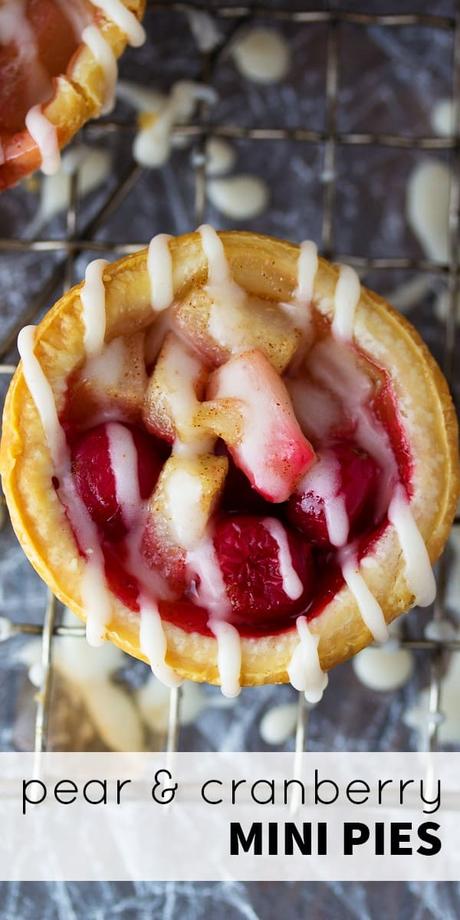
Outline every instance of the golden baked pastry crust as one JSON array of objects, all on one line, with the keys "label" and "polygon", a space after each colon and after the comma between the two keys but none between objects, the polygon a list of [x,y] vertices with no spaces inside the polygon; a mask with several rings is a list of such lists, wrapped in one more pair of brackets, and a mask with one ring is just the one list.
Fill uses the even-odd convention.
[{"label": "golden baked pastry crust", "polygon": [[[445,379],[415,329],[381,297],[363,288],[355,316],[354,339],[358,347],[372,356],[390,375],[414,460],[411,508],[433,564],[439,556],[449,535],[459,492],[459,475],[456,416]],[[51,484],[50,457],[39,418],[19,364],[11,384],[5,404],[0,462],[5,494],[16,534],[33,566],[60,599],[84,619],[79,597],[82,562],[62,507]],[[252,295],[274,301],[289,301],[297,282],[298,246],[286,242],[246,232],[219,233],[234,279]],[[66,378],[85,358],[79,284],[64,295],[37,327],[35,352],[52,387],[59,412],[63,406]],[[141,329],[152,323],[146,249],[107,266],[104,272],[107,317],[106,340]],[[346,585],[318,617],[308,622],[312,632],[319,634],[319,657],[325,670],[353,655],[373,640]],[[361,565],[361,572],[389,622],[414,604],[414,598],[406,582],[401,548],[393,527],[389,525]],[[298,639],[294,628],[280,635],[242,639],[242,686],[288,681],[287,667]],[[215,638],[186,632],[164,620],[168,646],[167,662],[183,677],[218,684]],[[198,232],[171,240],[175,300],[194,295],[207,279],[207,262]],[[139,617],[113,598],[113,618],[105,635],[134,657],[143,658],[138,645]],[[323,315],[331,318],[338,269],[321,258],[314,286],[314,304]]]},{"label": "golden baked pastry crust", "polygon": [[[80,44],[70,60],[65,74],[52,78],[53,94],[47,103],[42,106],[43,115],[56,127],[60,150],[64,147],[87,121],[99,115],[104,101],[105,83],[103,70],[86,45]],[[25,129],[9,137],[3,144],[4,163],[0,166],[0,190],[9,187],[39,168],[41,164],[40,153],[36,144]],[[94,20],[118,59],[128,45],[126,36],[112,21],[105,17],[101,9],[94,7]],[[145,10],[146,0],[123,0],[124,5],[141,21]]]}]

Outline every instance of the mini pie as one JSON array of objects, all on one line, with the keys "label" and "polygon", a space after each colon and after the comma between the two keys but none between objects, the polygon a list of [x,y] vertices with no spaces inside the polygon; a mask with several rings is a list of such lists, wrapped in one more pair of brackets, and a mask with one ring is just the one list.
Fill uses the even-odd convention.
[{"label": "mini pie", "polygon": [[116,61],[128,43],[137,46],[145,40],[145,34],[140,22],[144,12],[146,0],[0,0],[0,190],[12,185],[41,166],[49,175],[59,167],[59,152],[87,120],[109,110],[113,100],[117,71]]},{"label": "mini pie", "polygon": [[15,531],[31,563],[59,598],[84,620],[92,643],[108,638],[134,656],[150,661],[155,674],[170,684],[183,678],[220,684],[227,695],[236,695],[240,686],[289,681],[312,701],[320,697],[330,669],[374,640],[384,641],[388,623],[415,604],[431,604],[435,591],[431,566],[443,550],[453,518],[459,489],[456,418],[445,380],[414,328],[379,296],[361,287],[354,270],[319,259],[313,242],[297,245],[246,232],[218,233],[205,226],[178,239],[159,234],[146,250],[109,265],[101,259],[88,265],[85,281],[65,294],[37,327],[23,329],[18,342],[22,358],[6,398],[0,459],[5,493]]}]

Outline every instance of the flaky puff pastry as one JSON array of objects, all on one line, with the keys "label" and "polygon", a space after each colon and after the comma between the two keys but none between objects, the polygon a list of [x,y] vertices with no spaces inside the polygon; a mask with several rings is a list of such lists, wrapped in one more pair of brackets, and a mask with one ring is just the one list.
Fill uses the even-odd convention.
[{"label": "flaky puff pastry", "polygon": [[[47,120],[55,126],[60,150],[65,147],[82,126],[90,119],[100,115],[105,96],[106,84],[104,72],[91,51],[84,43],[80,43],[71,57],[64,72],[51,78],[52,93],[48,101],[40,107]],[[25,127],[12,133],[4,130],[0,111],[0,136],[2,151],[2,161],[0,165],[0,191],[16,183],[39,168],[41,164],[41,157],[37,145]],[[117,59],[127,46],[127,35],[97,7],[92,5],[90,0],[83,0],[87,10]],[[141,21],[145,10],[146,0],[122,0],[123,5]],[[62,13],[58,5],[56,12],[62,18]]]},{"label": "flaky puff pastry", "polygon": [[[447,385],[433,358],[413,327],[378,295],[362,288],[354,322],[354,343],[389,374],[413,458],[411,509],[433,564],[444,547],[455,511],[459,487],[456,418]],[[5,494],[16,534],[33,566],[57,596],[83,619],[80,591],[82,561],[62,507],[51,484],[52,469],[41,423],[19,364],[9,390],[4,411],[4,426],[0,457]],[[228,232],[219,234],[231,272],[237,284],[269,305],[291,300],[297,283],[298,245],[247,232]],[[59,412],[63,407],[67,378],[84,360],[82,309],[79,284],[63,296],[37,327],[35,353],[51,385]],[[106,341],[147,327],[153,321],[145,250],[107,266],[104,272],[107,320]],[[325,670],[353,655],[373,640],[350,591],[345,585],[318,617],[310,621],[310,630],[319,636],[319,658]],[[383,609],[387,623],[412,606],[415,600],[406,580],[404,560],[394,526],[388,525],[361,565],[361,574]],[[256,638],[242,638],[241,685],[288,682],[287,668],[298,640],[295,628],[283,633]],[[167,663],[185,678],[219,684],[216,639],[163,623],[168,645]],[[193,302],[196,310],[206,300],[207,262],[198,232],[170,240],[175,303],[187,310]],[[141,659],[138,617],[113,597],[113,616],[105,636],[129,653]],[[314,284],[314,306],[325,317],[332,320],[338,268],[320,258]]]}]

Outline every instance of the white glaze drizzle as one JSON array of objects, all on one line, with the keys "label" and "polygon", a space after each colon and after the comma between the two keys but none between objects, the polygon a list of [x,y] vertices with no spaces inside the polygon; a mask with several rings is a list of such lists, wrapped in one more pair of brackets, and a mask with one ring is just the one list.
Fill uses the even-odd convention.
[{"label": "white glaze drizzle", "polygon": [[241,649],[241,640],[238,630],[224,619],[231,613],[231,605],[227,595],[224,581],[211,535],[208,531],[198,544],[187,552],[187,565],[190,575],[199,577],[195,601],[209,611],[210,617],[207,625],[217,640],[217,666],[223,695],[230,698],[237,696],[240,691]]},{"label": "white glaze drizzle", "polygon": [[94,24],[89,24],[83,31],[81,36],[83,43],[87,45],[103,72],[104,76],[104,97],[102,105],[102,113],[107,114],[113,109],[115,96],[115,91],[118,73],[118,68],[115,55],[110,45],[104,37],[98,27]]},{"label": "white glaze drizzle", "polygon": [[173,85],[167,97],[131,84],[122,88],[121,95],[134,105],[149,118],[143,119],[134,140],[133,149],[133,156],[139,164],[148,168],[158,168],[166,162],[170,154],[172,146],[177,146],[184,141],[184,137],[172,135],[174,126],[186,122],[192,115],[198,100],[212,105],[217,99],[213,88],[182,79]]},{"label": "white glaze drizzle", "polygon": [[193,422],[200,405],[196,395],[195,385],[203,369],[203,362],[176,337],[168,339],[164,347],[164,364],[161,370],[161,386],[165,395],[165,399],[171,414],[176,434],[173,446],[173,454],[187,455],[193,457],[201,454],[212,453],[215,438],[202,431]]},{"label": "white glaze drizzle", "polygon": [[352,350],[344,342],[333,339],[329,341],[322,340],[310,350],[308,358],[308,368],[313,377],[337,399],[352,422],[356,424],[356,442],[379,464],[381,471],[376,507],[377,518],[386,511],[395,485],[398,480],[398,469],[388,435],[384,427],[374,416],[368,404],[372,393],[372,383],[368,376],[362,371]]},{"label": "white glaze drizzle", "polygon": [[127,351],[123,336],[113,340],[104,347],[102,351],[93,357],[89,358],[83,368],[82,375],[85,379],[97,385],[106,389],[114,387],[118,383],[121,378],[127,356]]},{"label": "white glaze drizzle", "polygon": [[318,260],[317,247],[315,243],[309,240],[301,242],[297,264],[297,283],[291,301],[279,304],[286,314],[301,333],[301,339],[295,355],[290,364],[289,371],[289,376],[286,380],[286,385],[299,383],[297,375],[303,364],[308,347],[314,338],[313,315],[311,308],[314,290],[314,284],[318,266]]},{"label": "white glaze drizzle", "polygon": [[200,508],[203,497],[203,486],[200,478],[191,471],[183,468],[177,468],[172,471],[164,485],[164,498],[170,526],[171,534],[175,542],[184,549],[191,549],[201,537],[207,521]]},{"label": "white glaze drizzle", "polygon": [[152,309],[156,312],[161,312],[170,306],[174,298],[173,269],[171,252],[169,246],[169,240],[172,239],[171,235],[161,233],[152,238],[148,247],[147,268],[150,285]]},{"label": "white glaze drizzle", "polygon": [[258,176],[247,174],[239,174],[235,176],[211,178],[207,185],[209,201],[219,212],[235,220],[250,220],[262,214],[268,205],[270,194],[268,184]]},{"label": "white glaze drizzle", "polygon": [[321,669],[318,651],[319,637],[311,633],[305,616],[298,616],[296,626],[299,638],[299,642],[295,648],[287,670],[291,684],[299,691],[303,691],[308,702],[313,703],[319,702],[328,683],[328,674]]},{"label": "white glaze drizzle", "polygon": [[361,288],[359,279],[355,271],[349,266],[345,265],[341,265],[339,269],[339,277],[336,285],[334,297],[334,318],[332,324],[332,333],[341,340],[351,341],[353,337],[353,329],[355,312],[360,298]]},{"label": "white glaze drizzle", "polygon": [[297,286],[294,292],[294,299],[302,304],[309,305],[313,301],[314,288],[314,284],[318,268],[318,253],[316,244],[312,241],[306,240],[301,243],[298,261],[297,274]]},{"label": "white glaze drizzle", "polygon": [[[194,602],[205,608],[211,616],[207,625],[217,640],[217,664],[223,696],[235,697],[240,691],[241,642],[238,630],[224,619],[232,611],[211,535],[207,529],[207,512],[200,511],[203,496],[201,480],[188,469],[179,467],[173,471],[163,485],[165,505],[174,542],[186,551],[186,564],[192,583],[196,580]],[[184,376],[189,379],[196,376],[200,368],[195,358],[182,348],[179,342],[169,343],[168,360],[168,372],[171,378],[168,393],[173,419],[179,425],[188,423],[190,414],[195,407],[196,397],[192,391],[184,395],[176,385]],[[157,278],[156,264],[158,257],[162,258],[169,237],[156,238],[151,242],[151,278],[154,270]],[[211,447],[207,438],[202,441],[198,438],[196,444],[192,445],[192,453],[200,453]],[[182,453],[190,447],[177,436],[174,445],[174,454]],[[172,295],[172,285],[163,300],[164,307],[168,306]],[[220,265],[223,276],[227,275],[226,266]]]},{"label": "white glaze drizzle", "polygon": [[166,664],[167,642],[160,613],[156,603],[141,596],[139,600],[140,614],[139,647],[148,660],[153,674],[164,684],[169,687],[177,687],[181,685],[182,680],[171,667]]},{"label": "white glaze drizzle", "polygon": [[[298,491],[307,493],[311,492],[323,500],[324,512],[329,540],[333,546],[340,547],[345,545],[348,537],[349,529],[349,521],[346,509],[344,496],[340,491],[340,464],[332,451],[326,450],[317,454],[317,459],[313,467],[307,473],[299,485]],[[302,506],[309,505],[308,493],[302,501]]]},{"label": "white glaze drizzle", "polygon": [[245,344],[246,336],[244,328],[245,319],[246,292],[236,284],[232,277],[222,242],[214,229],[209,225],[201,225],[199,229],[203,249],[208,262],[208,278],[206,288],[211,300],[211,304],[208,323],[208,331],[216,342],[233,353],[241,351]]},{"label": "white glaze drizzle", "polygon": [[23,372],[29,390],[31,394],[40,418],[50,452],[53,465],[57,471],[65,464],[68,452],[65,435],[59,420],[53,393],[49,383],[34,352],[35,334],[35,326],[30,325],[23,328],[18,335],[18,350],[23,363]]},{"label": "white glaze drizzle", "polygon": [[[199,359],[192,353],[182,347],[180,341],[176,340],[170,349],[168,355],[167,399],[177,431],[192,428],[194,416],[200,404],[197,399],[194,384],[200,373],[202,365]],[[212,450],[212,441],[207,440]],[[207,453],[205,449],[200,453]]]},{"label": "white glaze drizzle", "polygon": [[449,257],[449,200],[452,177],[451,168],[445,163],[434,158],[419,161],[410,174],[407,186],[406,207],[408,223],[429,258],[436,261],[445,262]]},{"label": "white glaze drizzle", "polygon": [[101,9],[107,18],[112,20],[117,26],[126,36],[128,43],[133,47],[139,47],[146,41],[146,32],[134,13],[126,7],[124,3],[119,0],[91,0],[92,4]]},{"label": "white glaze drizzle", "polygon": [[190,8],[185,11],[192,34],[196,42],[199,51],[206,53],[214,50],[219,44],[222,38],[220,31],[218,28],[215,18],[205,11]]},{"label": "white glaze drizzle", "polygon": [[86,615],[86,631],[88,642],[93,645],[100,644],[111,615],[110,597],[105,579],[103,558],[96,528],[77,492],[71,470],[70,455],[63,430],[59,421],[53,391],[34,352],[35,326],[26,326],[18,335],[18,348],[22,361],[22,368],[27,385],[39,415],[50,452],[54,471],[59,481],[58,493],[68,511],[71,522],[78,539],[79,545],[86,557],[81,583],[82,604]]},{"label": "white glaze drizzle", "polygon": [[134,139],[133,148],[133,157],[139,165],[149,168],[160,168],[168,159],[171,152],[175,119],[174,110],[171,103],[166,102],[158,114],[148,113],[151,117],[141,126]]},{"label": "white glaze drizzle", "polygon": [[316,274],[318,270],[318,247],[310,240],[304,240],[300,245],[297,263],[297,284],[292,294],[291,300],[286,303],[280,303],[281,308],[300,332],[301,338],[297,351],[290,363],[286,383],[289,388],[289,383],[303,385],[303,381],[299,381],[298,374],[304,363],[306,353],[314,338],[314,333],[312,305]]},{"label": "white glaze drizzle", "polygon": [[221,138],[216,137],[212,137],[207,140],[206,147],[206,173],[207,177],[212,178],[220,177],[230,172],[234,165],[236,160],[236,153],[233,147],[228,142]]},{"label": "white glaze drizzle", "polygon": [[88,264],[85,274],[85,280],[80,293],[80,298],[83,310],[82,315],[84,326],[84,345],[87,356],[93,358],[100,354],[104,345],[106,321],[105,289],[103,279],[103,273],[108,261],[103,259],[96,259]]},{"label": "white glaze drizzle", "polygon": [[[109,592],[105,578],[103,557],[99,545],[97,532],[95,530],[92,555],[88,555],[81,579],[81,589],[82,603],[86,616],[86,637],[89,645],[96,647],[102,644],[104,640],[105,629],[111,617],[111,605]],[[86,553],[90,554],[90,549],[86,543]]]},{"label": "white glaze drizzle", "polygon": [[217,640],[217,662],[222,694],[228,698],[233,698],[239,695],[240,691],[241,653],[241,642],[238,630],[232,625],[224,620],[209,619],[208,626]]},{"label": "white glaze drizzle", "polygon": [[[247,319],[244,308],[245,299],[235,289],[233,300],[225,298],[224,285],[218,289],[213,289],[210,309],[208,323],[208,331],[213,340],[223,348],[228,350],[233,354],[244,351],[248,338],[246,328]],[[231,297],[233,288],[230,282],[228,286],[229,297]]]},{"label": "white glaze drizzle", "polygon": [[[383,510],[389,499],[390,491],[394,489],[388,510],[389,521],[395,526],[406,563],[406,578],[419,606],[427,606],[433,602],[437,590],[426,547],[412,515],[404,488],[397,481],[397,467],[388,437],[382,426],[373,419],[367,403],[371,382],[363,380],[356,385],[355,372],[351,372],[351,359],[347,359],[345,368],[337,353],[332,364],[321,370],[316,359],[313,370],[343,402],[351,403],[352,414],[357,424],[357,441],[381,465],[383,485],[380,491],[379,510]],[[354,596],[364,621],[377,641],[385,641],[388,634],[383,611],[360,574],[357,562],[347,554],[343,559],[342,570],[346,583]],[[337,339],[347,342],[352,340],[354,316],[360,295],[360,282],[355,272],[347,266],[341,266],[335,293],[335,313],[331,331]],[[352,377],[354,382],[352,387],[347,385]],[[322,354],[323,362],[327,355]],[[344,401],[342,393],[347,394]]]},{"label": "white glaze drizzle", "polygon": [[127,570],[136,580],[139,590],[138,602],[149,598],[156,603],[156,599],[172,600],[174,596],[165,580],[158,569],[152,569],[148,564],[143,553],[143,540],[147,518],[148,508],[148,502],[143,502],[139,509],[136,523],[128,532],[125,539],[127,554],[126,564]]},{"label": "white glaze drizzle", "polygon": [[202,246],[208,263],[208,277],[207,286],[212,289],[233,283],[230,273],[223,245],[215,229],[209,225],[204,224],[200,226],[198,231],[200,234]]},{"label": "white glaze drizzle", "polygon": [[114,422],[109,422],[106,427],[109,446],[109,453],[110,463],[115,481],[115,490],[117,501],[120,507],[124,522],[128,528],[132,526],[138,516],[142,501],[139,488],[137,451],[131,431],[124,425]]},{"label": "white glaze drizzle", "polygon": [[41,168],[44,174],[48,176],[53,175],[57,172],[60,166],[60,155],[57,131],[55,126],[44,114],[41,109],[41,105],[37,104],[28,111],[25,117],[25,124],[28,131],[38,148],[41,156]]},{"label": "white glaze drizzle", "polygon": [[[61,158],[61,168],[55,175],[44,177],[40,187],[40,203],[27,227],[27,239],[37,237],[43,226],[55,215],[68,206],[71,188],[72,176],[78,172],[78,180],[79,196],[84,197],[103,183],[109,174],[112,158],[109,151],[90,147],[80,144],[67,151]],[[1,162],[1,146],[0,148],[0,164]]]},{"label": "white glaze drizzle", "polygon": [[342,562],[342,573],[346,583],[357,603],[363,621],[369,630],[374,639],[379,642],[385,642],[388,638],[388,629],[382,609],[380,605],[370,590],[359,571],[359,563],[348,552],[344,554]]},{"label": "white glaze drizzle", "polygon": [[[202,485],[200,480],[184,467],[173,472],[164,486],[165,491],[164,498],[172,531],[173,538],[186,552],[186,563],[191,579],[199,577],[194,601],[207,609],[215,618],[216,628],[207,623],[217,640],[217,663],[223,694],[232,697],[239,693],[239,679],[241,656],[239,633],[221,619],[228,614],[230,607],[212,539],[205,529],[207,522],[202,513],[197,513],[202,500]],[[182,388],[176,385],[183,383],[184,376],[190,380],[199,373],[199,365],[194,357],[173,341],[169,346],[167,370],[170,378],[168,392],[171,411],[178,428],[187,427],[197,401],[192,387],[186,387],[185,400]],[[161,233],[152,240],[149,249],[147,266],[150,280],[152,307],[160,312],[169,307],[173,299],[172,261],[168,243],[170,237]],[[189,447],[176,435],[174,453],[181,453]],[[199,452],[207,446],[197,441],[194,452]]]},{"label": "white glaze drizzle", "polygon": [[192,576],[198,575],[200,582],[196,590],[196,603],[208,610],[213,620],[223,619],[231,613],[231,605],[227,595],[225,585],[212,538],[208,531],[199,543],[187,552],[186,559],[189,571]]},{"label": "white glaze drizzle", "polygon": [[[125,654],[112,643],[106,643],[102,648],[94,649],[68,635],[57,637],[53,642],[53,667],[69,686],[73,701],[79,700],[86,708],[90,719],[107,748],[118,751],[139,751],[144,749],[144,734],[141,713],[127,688],[112,679],[125,662]],[[43,683],[43,669],[41,665],[41,641],[35,638],[21,646],[18,659],[29,668],[29,679],[39,690]],[[65,608],[61,625],[74,627],[76,622],[75,614]],[[152,682],[161,690],[160,685],[152,677]],[[84,720],[83,732],[89,727]]]},{"label": "white glaze drizzle", "polygon": [[292,563],[292,559],[286,532],[280,521],[274,518],[265,518],[263,524],[265,528],[276,542],[278,550],[278,560],[283,589],[286,595],[293,600],[299,598],[303,590],[303,585]]},{"label": "white glaze drizzle", "polygon": [[433,108],[431,114],[431,123],[434,130],[437,134],[446,137],[451,137],[455,131],[455,120],[454,105],[451,98],[445,98],[438,101]]},{"label": "white glaze drizzle", "polygon": [[285,77],[289,67],[290,59],[290,49],[285,37],[276,30],[261,26],[252,28],[239,34],[231,45],[230,50],[236,65],[242,76],[259,83],[266,84],[280,81]]},{"label": "white glaze drizzle", "polygon": [[259,729],[260,735],[263,741],[268,745],[277,746],[285,743],[295,730],[297,718],[297,705],[293,702],[273,706],[265,712],[260,722]]},{"label": "white glaze drizzle", "polygon": [[334,494],[328,493],[324,499],[324,510],[327,530],[329,539],[332,546],[341,547],[345,545],[348,537],[349,527],[349,521],[346,509],[345,498],[343,494]]},{"label": "white glaze drizzle", "polygon": [[19,52],[25,50],[32,57],[37,57],[37,40],[31,25],[26,14],[26,5],[25,0],[4,0],[0,9],[0,45],[6,45],[12,42],[17,46]]},{"label": "white glaze drizzle", "polygon": [[428,606],[433,602],[436,594],[436,585],[426,546],[412,514],[404,487],[399,483],[395,489],[388,511],[388,518],[395,528],[398,536],[405,562],[407,583],[415,598],[415,602],[420,606]]},{"label": "white glaze drizzle", "polygon": [[220,305],[225,304],[226,309],[235,303],[240,304],[245,301],[245,292],[233,281],[222,242],[213,227],[205,224],[199,227],[202,246],[208,263],[208,273],[207,288],[213,301]]},{"label": "white glaze drizzle", "polygon": [[[137,520],[142,514],[142,502],[139,485],[137,452],[132,433],[126,426],[114,422],[108,424],[106,429],[109,443],[109,452],[110,462],[115,481],[115,494],[125,523],[129,528],[133,528]],[[156,602],[141,592],[139,597],[140,619],[139,642],[141,650],[148,658],[152,671],[157,678],[169,687],[180,686],[181,680],[165,662],[167,651],[167,642],[160,614]],[[138,562],[137,534],[135,534],[128,547],[131,561]]]},{"label": "white glaze drizzle", "polygon": [[364,649],[353,658],[353,669],[356,675],[364,685],[374,690],[383,692],[396,690],[409,680],[413,670],[413,653],[407,649],[394,647],[392,639],[391,641],[380,647],[371,646]]},{"label": "white glaze drizzle", "polygon": [[315,379],[338,399],[347,413],[354,419],[357,412],[361,406],[369,400],[372,394],[372,381],[359,365],[354,351],[346,343],[331,338],[320,340],[314,345],[309,354],[308,369]]}]

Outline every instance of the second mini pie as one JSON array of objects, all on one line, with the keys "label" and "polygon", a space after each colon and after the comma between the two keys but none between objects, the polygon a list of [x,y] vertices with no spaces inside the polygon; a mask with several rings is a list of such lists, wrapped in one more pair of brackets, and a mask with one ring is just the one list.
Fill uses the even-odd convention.
[{"label": "second mini pie", "polygon": [[443,549],[455,511],[459,481],[456,419],[445,380],[416,331],[380,297],[361,287],[354,270],[318,259],[314,243],[297,245],[250,233],[220,233],[207,226],[176,240],[159,234],[146,250],[110,265],[100,260],[88,266],[85,282],[67,293],[36,328],[27,326],[18,339],[22,361],[12,381],[5,407],[1,460],[4,489],[16,533],[32,564],[59,598],[86,621],[91,642],[110,639],[135,656],[149,660],[155,673],[169,684],[186,678],[220,684],[227,695],[236,695],[240,686],[290,680],[312,700],[318,699],[327,681],[326,671],[373,640],[384,641],[388,622],[415,604],[431,604],[435,591],[431,566]]},{"label": "second mini pie", "polygon": [[49,175],[59,168],[59,152],[87,120],[110,110],[113,103],[117,76],[117,59],[128,44],[139,46],[146,39],[141,22],[146,0],[23,0],[0,0],[0,190],[12,185],[40,167]]}]

